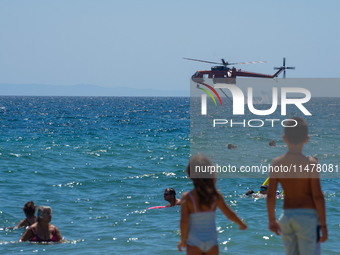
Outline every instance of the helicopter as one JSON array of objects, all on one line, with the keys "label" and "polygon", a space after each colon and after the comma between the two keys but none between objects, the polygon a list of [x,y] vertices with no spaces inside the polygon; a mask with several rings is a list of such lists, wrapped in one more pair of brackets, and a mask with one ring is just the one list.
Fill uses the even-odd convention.
[{"label": "helicopter", "polygon": [[295,67],[286,67],[285,63],[287,58],[283,58],[283,65],[280,67],[274,67],[275,70],[279,70],[275,74],[271,75],[264,74],[244,71],[240,69],[236,70],[234,66],[231,68],[227,67],[230,65],[248,64],[259,63],[265,63],[268,61],[258,61],[248,62],[232,63],[226,62],[223,58],[221,63],[207,61],[195,59],[187,58],[183,59],[213,64],[217,64],[220,66],[212,66],[210,70],[200,71],[196,71],[196,73],[191,77],[193,81],[199,83],[204,81],[204,78],[209,78],[213,79],[213,84],[220,83],[236,84],[236,77],[243,77],[266,78],[273,78],[278,77],[283,70],[283,78],[287,77],[286,76],[286,69],[290,69],[295,70]]}]

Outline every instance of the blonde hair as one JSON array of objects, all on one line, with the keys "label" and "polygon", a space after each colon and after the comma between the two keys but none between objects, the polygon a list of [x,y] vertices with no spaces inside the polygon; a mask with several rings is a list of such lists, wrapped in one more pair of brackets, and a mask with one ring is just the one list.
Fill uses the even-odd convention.
[{"label": "blonde hair", "polygon": [[37,221],[40,222],[43,217],[44,210],[49,209],[51,212],[52,214],[52,210],[51,207],[47,206],[40,206],[38,209],[37,217]]}]

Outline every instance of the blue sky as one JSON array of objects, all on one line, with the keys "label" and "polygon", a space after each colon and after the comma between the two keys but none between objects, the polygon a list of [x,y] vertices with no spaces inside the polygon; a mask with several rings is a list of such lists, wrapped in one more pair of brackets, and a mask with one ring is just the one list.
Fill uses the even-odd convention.
[{"label": "blue sky", "polygon": [[222,58],[232,62],[255,61],[265,60],[269,63],[237,66],[243,70],[273,74],[273,66],[281,66],[283,57],[287,58],[286,65],[296,67],[295,71],[288,70],[287,77],[294,78],[309,78],[324,77],[339,78],[338,64],[340,57],[339,11],[340,1],[263,1],[259,0],[217,1],[112,1],[61,0],[57,1],[21,1],[1,0],[0,5],[0,83],[19,84],[39,84],[62,85],[91,84],[106,87],[150,88],[164,90],[189,90],[189,79],[196,70],[209,70],[209,64],[183,60],[183,57],[194,58],[218,62]]}]

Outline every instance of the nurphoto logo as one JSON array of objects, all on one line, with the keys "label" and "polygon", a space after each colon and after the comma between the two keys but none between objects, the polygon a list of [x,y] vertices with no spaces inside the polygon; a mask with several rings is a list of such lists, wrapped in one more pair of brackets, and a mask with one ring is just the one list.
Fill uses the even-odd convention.
[{"label": "nurphoto logo", "polygon": [[[311,95],[310,91],[304,88],[292,87],[281,87],[281,115],[286,115],[286,106],[289,104],[295,105],[304,115],[309,116],[313,115],[302,105],[307,102],[311,99]],[[234,85],[228,84],[216,84],[215,88],[221,88],[227,89],[231,92],[233,100],[233,115],[244,115],[244,111],[245,99],[244,95],[241,89]],[[272,104],[270,109],[265,110],[261,110],[255,109],[253,102],[253,88],[248,86],[247,91],[247,104],[249,109],[252,114],[261,116],[273,114],[277,108],[278,102],[278,88],[274,87],[272,89]],[[207,115],[207,105],[206,94],[201,94],[202,115]],[[303,98],[287,98],[287,93],[301,93],[306,96]],[[221,105],[222,107],[222,103],[220,97],[214,88],[207,84],[203,83],[197,83],[207,87],[211,89],[219,99]],[[199,87],[198,88],[206,92],[212,98],[216,105],[215,99],[211,93],[207,90]]]},{"label": "nurphoto logo", "polygon": [[[275,87],[271,88],[272,97],[268,109],[257,109],[254,104],[253,87],[247,87],[247,101],[243,92],[237,85],[222,83],[215,83],[213,88],[209,83],[208,85],[209,79],[205,79],[205,81],[196,81],[196,88],[206,92],[201,94],[201,115],[207,115],[208,110],[207,103],[207,94],[211,97],[216,107],[217,106],[216,97],[220,103],[220,106],[229,108],[230,104],[223,105],[220,96],[216,90],[220,89],[223,93],[232,103],[232,112],[233,116],[240,116],[245,115],[245,105],[247,105],[249,110],[253,115],[260,116],[267,116],[273,114],[277,109],[279,104],[281,109],[281,116],[287,116],[287,105],[293,105],[302,112],[305,116],[312,116],[311,112],[303,105],[311,100],[311,94],[309,90],[301,87],[283,87],[279,88]],[[262,127],[267,123],[274,127],[276,122],[280,122],[282,127],[286,127],[285,122],[292,119],[286,119],[282,120],[278,119],[250,119],[248,120],[244,119],[240,120],[230,119],[214,118],[212,122],[213,127],[220,125],[230,125],[230,127],[238,126],[249,127]],[[289,98],[290,93],[302,95],[298,98]],[[221,89],[227,89],[231,94],[231,99],[225,92]],[[294,127],[296,124],[292,125],[287,127]]]}]

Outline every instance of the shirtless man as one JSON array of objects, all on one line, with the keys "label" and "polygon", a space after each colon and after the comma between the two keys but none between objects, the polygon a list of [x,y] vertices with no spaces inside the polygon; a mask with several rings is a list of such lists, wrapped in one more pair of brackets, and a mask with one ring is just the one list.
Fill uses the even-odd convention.
[{"label": "shirtless man", "polygon": [[166,207],[168,207],[180,205],[180,199],[176,199],[175,194],[176,196],[176,193],[174,189],[172,188],[167,188],[169,189],[165,189],[164,194],[164,200],[168,201],[170,203],[165,206]]},{"label": "shirtless man", "polygon": [[[276,167],[291,167],[291,172],[270,171],[270,179],[267,197],[267,206],[269,222],[269,230],[279,235],[282,233],[282,239],[285,249],[286,254],[293,255],[298,254],[303,255],[320,254],[320,242],[325,242],[328,237],[326,222],[325,207],[324,197],[320,185],[319,174],[316,170],[317,159],[311,157],[307,157],[302,154],[303,147],[309,140],[307,123],[302,118],[294,117],[293,120],[285,122],[287,126],[293,126],[297,123],[296,127],[285,127],[284,132],[283,139],[288,148],[288,152],[279,157],[275,158],[272,163],[273,170]],[[275,213],[276,193],[278,184],[280,182],[285,194],[283,206],[283,214],[279,223],[276,219]],[[322,234],[320,238],[318,229],[320,229]],[[314,166],[314,172],[310,171]],[[295,165],[296,171],[293,170]],[[305,171],[308,167],[309,171]]]}]

